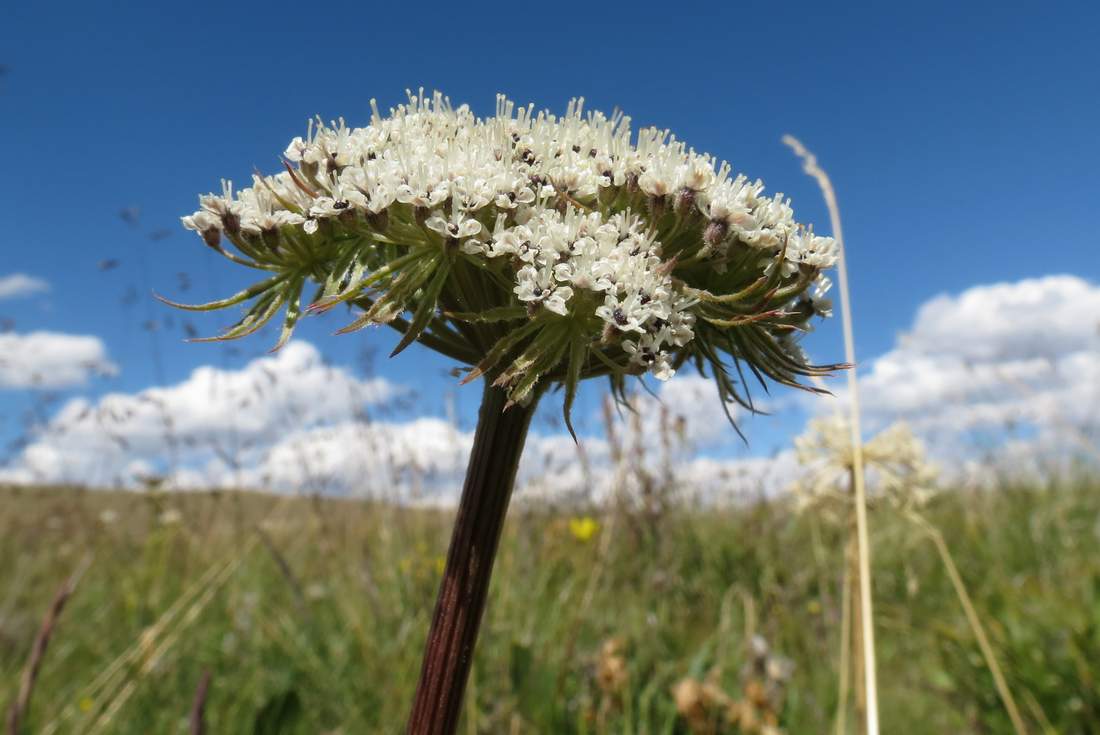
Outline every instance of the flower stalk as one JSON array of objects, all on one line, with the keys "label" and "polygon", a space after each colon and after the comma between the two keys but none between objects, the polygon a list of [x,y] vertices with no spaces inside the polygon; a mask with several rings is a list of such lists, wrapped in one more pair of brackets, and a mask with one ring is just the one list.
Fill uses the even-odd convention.
[{"label": "flower stalk", "polygon": [[537,398],[525,404],[508,405],[508,392],[486,380],[473,446],[426,646],[413,705],[406,731],[407,735],[450,735],[456,731],[463,698],[484,609],[494,561],[520,459]]}]

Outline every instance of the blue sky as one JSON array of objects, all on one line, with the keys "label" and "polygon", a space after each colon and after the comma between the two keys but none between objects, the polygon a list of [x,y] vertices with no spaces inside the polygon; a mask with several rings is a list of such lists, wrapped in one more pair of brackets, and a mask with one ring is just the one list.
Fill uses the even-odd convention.
[{"label": "blue sky", "polygon": [[[436,88],[489,114],[496,92],[560,111],[571,96],[583,95],[591,108],[623,108],[638,125],[659,125],[792,197],[799,218],[829,229],[820,195],[779,138],[793,132],[815,151],[832,176],[840,198],[850,261],[858,351],[867,361],[890,350],[921,304],[944,292],[1050,274],[1074,274],[1094,283],[1100,278],[1100,245],[1095,218],[1100,192],[1100,45],[1094,40],[1100,9],[1096,3],[1012,7],[990,4],[679,4],[650,9],[636,4],[374,4],[333,2],[313,7],[279,2],[98,4],[40,2],[8,7],[0,32],[0,128],[7,142],[0,181],[0,274],[23,273],[49,281],[48,294],[0,302],[0,315],[16,333],[43,330],[99,336],[120,373],[72,391],[89,396],[180,381],[202,363],[234,367],[267,350],[272,337],[215,347],[182,343],[183,317],[150,300],[150,290],[196,301],[230,293],[246,275],[226,266],[177,223],[222,176],[246,181],[254,167],[273,172],[288,140],[315,114],[365,125],[371,96],[384,108],[403,100],[405,87]],[[399,383],[416,383],[427,397],[452,389],[445,362],[418,348],[386,362],[393,337],[385,331],[329,338],[337,322],[317,320],[299,332],[338,364],[357,365],[364,350],[376,350],[375,371]],[[34,396],[26,391],[0,388],[0,438],[11,440]],[[793,420],[751,421],[749,452],[766,453],[784,442]],[[830,323],[805,343],[820,360],[840,360],[839,328]],[[456,393],[460,412],[467,418],[479,396],[471,387]],[[203,315],[191,320],[202,333],[214,333],[225,319]],[[425,398],[418,412],[441,414],[441,401]],[[161,324],[152,335],[141,326],[149,319]],[[138,214],[134,223],[119,216],[125,208]]]}]

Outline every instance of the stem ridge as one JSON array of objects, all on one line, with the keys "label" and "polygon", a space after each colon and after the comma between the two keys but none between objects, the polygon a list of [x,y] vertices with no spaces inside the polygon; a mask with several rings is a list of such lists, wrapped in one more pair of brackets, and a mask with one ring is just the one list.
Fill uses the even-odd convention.
[{"label": "stem ridge", "polygon": [[407,735],[452,735],[457,729],[463,697],[486,600],[492,569],[520,458],[537,400],[505,409],[508,402],[507,392],[486,380],[473,446],[429,634],[412,709],[406,731]]}]

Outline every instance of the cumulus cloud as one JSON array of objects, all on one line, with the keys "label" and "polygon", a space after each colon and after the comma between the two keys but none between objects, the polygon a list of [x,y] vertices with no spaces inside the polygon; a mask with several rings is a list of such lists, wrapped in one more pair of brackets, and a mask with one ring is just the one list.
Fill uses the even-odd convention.
[{"label": "cumulus cloud", "polygon": [[93,375],[111,375],[117,373],[117,367],[108,359],[106,347],[98,337],[40,331],[21,334],[17,333],[0,334],[0,389],[7,388],[21,389],[34,388],[54,389],[83,384]]},{"label": "cumulus cloud", "polygon": [[[793,475],[793,453],[783,453],[773,458],[729,456],[729,449],[745,447],[729,422],[712,379],[684,373],[654,387],[656,395],[640,392],[631,399],[635,410],[615,415],[610,436],[582,436],[579,447],[565,434],[535,435],[529,441],[519,473],[517,495],[520,500],[568,500],[600,502],[614,496],[629,502],[664,502],[649,495],[667,493],[666,499],[704,503],[724,502],[771,493],[785,486]],[[743,418],[743,412],[730,405],[730,414],[736,420]]]},{"label": "cumulus cloud", "polygon": [[911,329],[900,337],[893,349],[867,363],[861,370],[860,395],[864,410],[874,424],[904,419],[923,433],[952,439],[969,432],[996,432],[1010,429],[1042,434],[1086,431],[1094,427],[1100,403],[1100,286],[1074,276],[1062,275],[971,287],[957,295],[939,295],[920,307]]},{"label": "cumulus cloud", "polygon": [[16,273],[0,277],[0,300],[20,298],[40,293],[48,292],[50,288],[49,284],[44,280],[21,273]]},{"label": "cumulus cloud", "polygon": [[[239,487],[289,492],[369,496],[425,504],[451,504],[458,496],[474,434],[438,417],[418,416],[407,406],[391,411],[409,392],[384,380],[359,378],[343,368],[326,366],[314,346],[300,341],[234,371],[202,366],[177,385],[68,401],[0,471],[0,481],[28,483],[80,483],[95,486],[135,486],[154,478],[171,488]],[[518,501],[597,501],[618,493],[640,498],[648,482],[667,487],[672,479],[682,496],[712,500],[737,488],[754,493],[776,467],[765,460],[700,459],[695,451],[733,436],[711,380],[686,374],[658,387],[658,397],[639,394],[635,413],[626,412],[615,424],[615,447],[603,436],[582,437],[579,445],[565,433],[532,431],[518,477]]]},{"label": "cumulus cloud", "polygon": [[185,380],[173,386],[150,388],[133,394],[111,393],[95,401],[79,398],[67,402],[0,473],[0,479],[24,482],[75,482],[112,485],[132,483],[134,474],[180,475],[183,484],[235,484],[266,457],[270,449],[294,433],[354,420],[368,420],[377,407],[401,398],[402,391],[383,379],[359,379],[343,369],[326,366],[314,346],[296,341],[273,356],[256,359],[237,371],[201,366]]},{"label": "cumulus cloud", "polygon": [[800,474],[800,466],[793,449],[786,449],[772,456],[731,458],[697,457],[686,463],[677,473],[677,482],[686,489],[685,496],[700,504],[723,503],[734,503],[773,496],[786,491]]},{"label": "cumulus cloud", "polygon": [[[472,433],[460,431],[447,421],[432,417],[421,417],[404,421],[346,421],[339,424],[292,432],[272,445],[257,462],[240,473],[237,484],[293,492],[351,494],[398,500],[429,501],[442,496],[448,498],[457,491],[472,442]],[[211,478],[209,474],[203,480],[208,486]]]},{"label": "cumulus cloud", "polygon": [[[643,407],[652,413],[664,408],[686,433],[686,437],[699,446],[708,447],[730,439],[734,433],[713,380],[699,375],[678,375],[660,386],[658,392],[659,401],[643,399]],[[727,404],[730,415],[736,418],[740,413],[739,407]]]},{"label": "cumulus cloud", "polygon": [[[453,503],[459,491],[473,434],[441,418],[388,410],[409,397],[407,391],[384,380],[359,378],[346,369],[325,365],[313,345],[294,341],[280,352],[231,371],[202,366],[178,385],[67,403],[0,472],[0,480],[27,482],[81,482],[93,485],[134,484],[143,476],[157,476],[174,487],[245,487],[295,492],[367,495],[427,503]],[[903,418],[926,438],[939,433],[957,450],[960,433],[990,431],[1019,458],[1040,458],[1070,444],[1065,436],[1081,437],[1100,409],[1100,287],[1070,275],[972,287],[958,294],[937,296],[920,308],[911,327],[888,352],[863,364],[861,390],[869,431]],[[618,493],[644,499],[648,487],[673,487],[678,496],[706,503],[772,494],[788,486],[799,470],[791,450],[769,457],[732,457],[726,448],[735,441],[711,380],[693,375],[681,375],[656,387],[657,397],[639,393],[636,418],[630,413],[616,423],[613,438],[587,435],[578,446],[564,433],[533,431],[520,470],[516,500],[574,499],[598,501]],[[956,452],[957,465],[982,458],[979,453]],[[827,400],[814,397],[811,411],[835,409]],[[1009,426],[1026,426],[1027,433],[1005,433]]]},{"label": "cumulus cloud", "polygon": [[[644,393],[635,398],[636,413],[627,412],[614,423],[619,452],[629,456],[620,468],[615,466],[609,441],[602,436],[582,436],[578,445],[567,433],[531,431],[518,474],[516,495],[519,500],[601,500],[620,487],[635,495],[642,475],[662,480],[666,465],[685,467],[693,468],[687,482],[693,494],[714,496],[717,484],[734,476],[745,479],[763,467],[762,462],[749,469],[743,460],[712,460],[708,466],[688,464],[700,447],[717,445],[722,434],[733,436],[712,381],[696,376],[682,376],[660,385],[656,398]],[[408,419],[369,422],[357,420],[293,431],[279,438],[256,462],[229,479],[224,466],[210,466],[205,473],[191,474],[189,484],[206,485],[231,479],[240,485],[292,491],[366,495],[430,504],[449,504],[457,500],[474,434],[438,417],[420,417]]]}]

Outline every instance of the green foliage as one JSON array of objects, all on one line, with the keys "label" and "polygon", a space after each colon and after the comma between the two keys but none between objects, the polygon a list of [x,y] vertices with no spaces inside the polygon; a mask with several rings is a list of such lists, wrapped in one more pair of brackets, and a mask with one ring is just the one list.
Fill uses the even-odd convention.
[{"label": "green foliage", "polygon": [[[450,522],[448,514],[373,503],[228,493],[144,494],[27,489],[0,491],[0,708],[8,706],[44,611],[57,588],[88,553],[93,557],[54,633],[30,707],[27,731],[86,732],[99,722],[101,733],[186,732],[187,713],[203,670],[213,673],[206,709],[209,732],[304,733],[391,733],[399,730],[412,696]],[[462,733],[688,733],[670,691],[681,678],[714,676],[725,692],[739,696],[748,635],[756,633],[795,664],[780,722],[786,733],[828,732],[835,712],[844,532],[771,501],[726,511],[673,509],[655,525],[630,513],[602,519],[597,534],[585,542],[571,535],[566,512],[517,505],[506,528],[467,698]],[[1086,733],[1100,730],[1100,554],[1100,485],[1090,482],[941,496],[927,510],[953,551],[1022,712],[1033,732]],[[884,511],[872,514],[880,696],[885,732],[1012,732],[936,550],[908,522]],[[618,690],[601,682],[601,650],[610,639],[621,639],[625,676]],[[289,568],[290,577],[252,530],[260,521]],[[157,622],[181,598],[187,601],[173,623],[157,630]],[[137,652],[109,677],[102,675],[129,649]],[[165,522],[167,507],[179,510],[179,522]],[[614,533],[601,558],[602,539]]]},{"label": "green foliage", "polygon": [[295,690],[287,690],[270,698],[257,713],[252,730],[253,735],[286,735],[292,732],[295,724],[302,718],[302,707],[300,699]]}]

